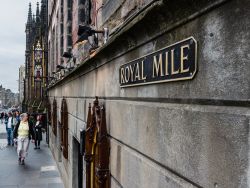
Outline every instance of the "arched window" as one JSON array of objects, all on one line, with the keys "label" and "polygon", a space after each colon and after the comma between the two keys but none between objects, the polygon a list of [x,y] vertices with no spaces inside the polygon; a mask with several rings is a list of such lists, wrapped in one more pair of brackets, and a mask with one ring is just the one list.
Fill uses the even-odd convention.
[{"label": "arched window", "polygon": [[66,100],[67,99],[63,98],[61,108],[61,122],[62,126],[61,133],[61,143],[62,147],[63,155],[65,159],[68,159],[68,112]]},{"label": "arched window", "polygon": [[54,97],[53,106],[53,112],[52,116],[53,120],[52,125],[52,129],[55,136],[57,136],[57,103],[55,98]]},{"label": "arched window", "polygon": [[51,125],[51,104],[49,100],[48,99],[47,106],[48,120],[48,124]]}]

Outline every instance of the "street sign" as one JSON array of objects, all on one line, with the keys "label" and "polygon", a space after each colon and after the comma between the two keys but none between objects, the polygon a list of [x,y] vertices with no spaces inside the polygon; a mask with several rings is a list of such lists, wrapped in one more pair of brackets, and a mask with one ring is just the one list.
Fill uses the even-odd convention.
[{"label": "street sign", "polygon": [[134,86],[152,84],[166,82],[185,80],[193,79],[197,71],[197,42],[192,36],[186,39],[166,47],[162,49],[152,53],[139,58],[121,66],[119,72],[120,77],[119,79],[120,83],[120,87],[130,87]]}]

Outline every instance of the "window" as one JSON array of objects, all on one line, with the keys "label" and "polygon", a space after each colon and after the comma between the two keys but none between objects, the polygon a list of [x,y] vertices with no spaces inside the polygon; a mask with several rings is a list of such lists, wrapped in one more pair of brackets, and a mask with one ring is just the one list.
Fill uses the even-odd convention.
[{"label": "window", "polygon": [[47,111],[48,115],[48,124],[51,125],[51,105],[49,99],[47,105],[48,113]]},{"label": "window", "polygon": [[[64,12],[63,13],[64,8],[63,10],[64,5],[64,1],[63,0],[61,1],[60,14],[60,56],[62,57],[64,50],[64,24],[63,26],[64,20],[64,14],[63,16]],[[63,58],[61,58],[61,62],[59,63],[63,64]]]},{"label": "window", "polygon": [[90,25],[92,21],[91,19],[92,7],[92,1],[90,0],[79,0],[78,5],[79,9],[78,18],[78,22],[79,24]]},{"label": "window", "polygon": [[54,68],[56,67],[55,62],[55,29],[54,27],[52,31],[52,35],[51,50],[50,48],[51,52],[51,54],[50,52],[51,56],[50,60],[51,66],[51,74],[53,71],[54,73],[56,69]]},{"label": "window", "polygon": [[66,19],[67,17],[66,24],[66,34],[65,38],[66,42],[66,47],[65,51],[69,51],[69,49],[72,49],[72,0],[68,0],[67,3],[67,14]]},{"label": "window", "polygon": [[64,158],[67,159],[68,159],[68,112],[66,100],[67,99],[63,98],[61,108],[61,122],[62,126],[61,131],[61,144]]},{"label": "window", "polygon": [[53,132],[56,137],[57,135],[57,105],[56,100],[54,97],[53,106],[53,112],[52,119],[53,117],[52,128]]}]

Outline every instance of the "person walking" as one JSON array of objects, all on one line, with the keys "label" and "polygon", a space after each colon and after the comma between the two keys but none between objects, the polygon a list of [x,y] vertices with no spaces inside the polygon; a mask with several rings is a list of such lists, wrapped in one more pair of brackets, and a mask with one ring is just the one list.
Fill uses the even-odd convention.
[{"label": "person walking", "polygon": [[29,123],[28,119],[28,115],[29,114],[25,113],[21,115],[21,121],[17,123],[13,133],[14,138],[17,142],[17,148],[18,160],[19,164],[24,165],[25,163],[25,158],[27,157],[30,140],[32,139],[33,144],[34,143],[34,139],[35,137],[32,125]]},{"label": "person walking", "polygon": [[43,126],[41,119],[41,115],[37,115],[37,119],[35,125],[34,124],[35,139],[35,148],[33,149],[40,149],[40,143],[42,140],[42,124]]},{"label": "person walking", "polygon": [[16,121],[19,122],[20,120],[20,112],[18,111],[15,112]]},{"label": "person walking", "polygon": [[14,120],[13,116],[11,112],[9,112],[7,117],[5,118],[5,122],[7,135],[7,139],[8,145],[14,145],[13,138],[14,121]]},{"label": "person walking", "polygon": [[13,119],[14,127],[15,128],[16,123],[17,125],[16,113],[14,111],[13,115]]},{"label": "person walking", "polygon": [[8,115],[5,111],[4,117],[5,121],[8,117]]},{"label": "person walking", "polygon": [[4,112],[2,112],[1,115],[1,124],[3,124],[4,118]]}]

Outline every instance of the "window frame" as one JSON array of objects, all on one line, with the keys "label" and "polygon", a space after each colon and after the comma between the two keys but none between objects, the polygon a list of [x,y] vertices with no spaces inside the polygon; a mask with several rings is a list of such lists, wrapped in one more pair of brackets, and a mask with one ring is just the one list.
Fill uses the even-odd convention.
[{"label": "window frame", "polygon": [[68,159],[68,110],[67,103],[65,98],[62,99],[61,112],[61,146],[64,158],[67,159]]},{"label": "window frame", "polygon": [[57,136],[57,103],[55,98],[54,97],[53,104],[53,110],[52,114],[53,112],[52,117],[53,118],[52,125],[52,129],[55,136]]}]

